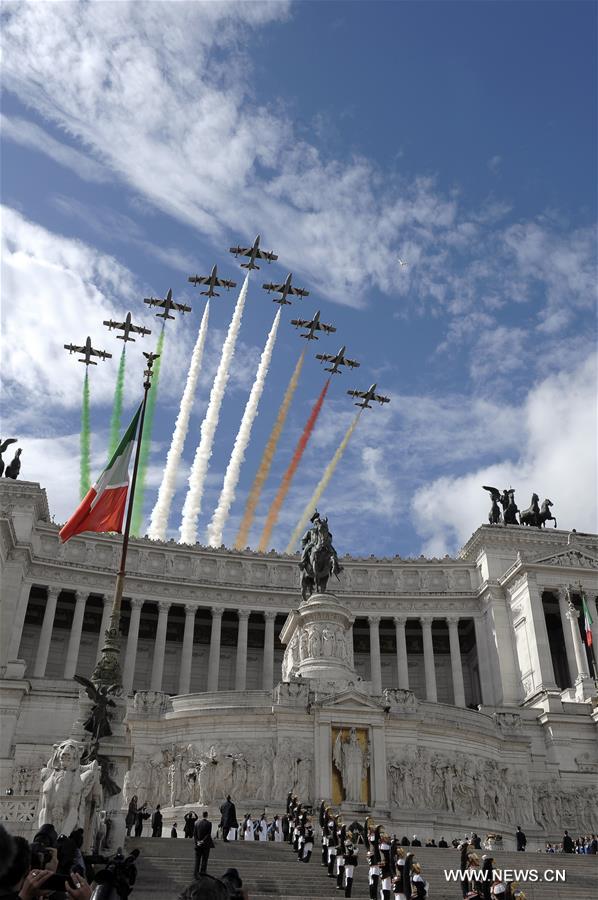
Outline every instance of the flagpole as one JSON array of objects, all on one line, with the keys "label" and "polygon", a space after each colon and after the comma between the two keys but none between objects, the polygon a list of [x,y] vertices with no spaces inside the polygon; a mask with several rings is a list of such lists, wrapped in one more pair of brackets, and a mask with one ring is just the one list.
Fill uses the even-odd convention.
[{"label": "flagpole", "polygon": [[585,609],[590,609],[587,605],[587,598],[580,580],[579,585],[580,598],[582,605],[582,611],[584,615],[584,643],[589,652],[590,661],[592,665],[594,680],[598,680],[598,649],[595,645],[593,639],[590,643],[589,647],[588,647]]},{"label": "flagpole", "polygon": [[144,353],[148,361],[147,368],[144,372],[145,379],[143,383],[144,392],[138,428],[138,433],[126,515],[119,569],[117,574],[109,624],[105,634],[105,639],[100,656],[91,678],[95,685],[115,686],[122,687],[122,677],[119,660],[120,654],[120,622],[122,599],[126,569],[126,564],[135,492],[143,433],[145,413],[151,382],[153,362],[158,358],[158,354]]}]

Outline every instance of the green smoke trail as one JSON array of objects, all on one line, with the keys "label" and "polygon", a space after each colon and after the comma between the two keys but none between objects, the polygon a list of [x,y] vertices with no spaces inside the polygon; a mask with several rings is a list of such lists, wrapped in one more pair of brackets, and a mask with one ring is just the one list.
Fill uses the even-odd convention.
[{"label": "green smoke trail", "polygon": [[155,352],[160,355],[155,363],[153,371],[152,385],[149,392],[145,415],[135,495],[133,506],[131,532],[134,536],[139,536],[142,527],[145,484],[149,460],[154,413],[156,404],[165,332],[163,328],[160,334]]},{"label": "green smoke trail", "polygon": [[123,402],[126,356],[126,344],[122,350],[117,377],[110,426],[110,430],[108,456],[108,460],[111,459],[119,444],[121,435],[120,434],[121,418]]},{"label": "green smoke trail", "polygon": [[88,371],[86,366],[85,376],[83,386],[81,420],[80,447],[80,498],[83,499],[87,493],[90,487],[90,446],[91,442],[90,433],[90,396]]}]

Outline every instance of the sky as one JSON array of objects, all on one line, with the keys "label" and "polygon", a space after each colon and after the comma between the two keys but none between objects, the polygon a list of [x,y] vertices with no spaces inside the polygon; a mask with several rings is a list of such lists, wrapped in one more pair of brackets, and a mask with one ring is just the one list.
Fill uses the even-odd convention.
[{"label": "sky", "polygon": [[142,298],[172,293],[193,312],[167,323],[144,507],[146,524],[156,499],[205,300],[186,279],[218,265],[219,275],[238,281],[237,289],[212,300],[206,351],[169,522],[169,536],[177,540],[188,478],[213,380],[244,272],[227,248],[251,244],[257,232],[280,259],[252,273],[239,338],[216,432],[199,523],[200,543],[216,506],[235,437],[277,307],[260,285],[292,275],[311,294],[284,308],[267,380],[223,538],[232,547],[250,487],[302,343],[289,319],[310,317],[318,308],[338,332],[312,343],[252,531],[252,548],[325,376],[314,352],[335,353],[342,343],[362,367],[335,377],[273,534],[271,547],[282,552],[356,410],[345,391],[376,383],[392,402],[365,412],[319,505],[330,521],[338,553],[394,557],[454,555],[487,516],[490,503],[482,485],[515,488],[519,508],[528,507],[533,492],[552,501],[559,528],[597,532],[596,4],[588,2],[240,2],[5,3],[2,10],[2,436],[16,436],[23,450],[22,477],[44,485],[55,521],[64,522],[78,503],[82,367],[62,344],[91,342],[114,356],[91,370],[92,473],[105,466],[120,344],[101,321],[126,315],[152,329],[152,336],[128,345],[123,428],[141,397],[142,350],[155,346],[160,325]]}]

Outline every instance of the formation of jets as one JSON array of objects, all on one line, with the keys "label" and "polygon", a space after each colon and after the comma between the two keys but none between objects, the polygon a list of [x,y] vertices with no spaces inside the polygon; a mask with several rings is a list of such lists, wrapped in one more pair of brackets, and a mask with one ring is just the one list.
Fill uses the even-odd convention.
[{"label": "formation of jets", "polygon": [[340,366],[355,368],[360,366],[360,363],[345,357],[346,346],[342,346],[336,355],[322,354],[316,354],[316,359],[333,363],[331,367],[325,367],[325,370],[333,374],[340,374]]},{"label": "formation of jets", "polygon": [[[259,268],[255,260],[277,261],[278,257],[275,253],[261,249],[259,233],[251,247],[236,246],[229,249],[236,257],[242,256],[249,260],[240,265],[250,270]],[[237,286],[237,282],[218,277],[217,265],[214,265],[209,275],[195,275],[188,278],[189,283],[207,287],[199,293],[207,297],[220,296],[215,289],[220,287],[228,290]],[[272,299],[282,306],[291,304],[289,296],[309,297],[309,291],[292,285],[292,273],[289,273],[283,283],[269,282],[262,285],[268,293],[273,292],[280,295]],[[319,309],[311,319],[292,319],[290,323],[298,329],[307,329],[300,336],[309,341],[319,339],[317,332],[329,334],[337,332],[335,326],[322,322]],[[162,310],[155,315],[164,319],[174,319],[173,311],[182,313],[191,312],[191,307],[183,303],[175,302],[170,288],[164,298],[144,297],[144,303]],[[316,354],[316,359],[329,364],[324,370],[333,374],[341,374],[341,367],[357,368],[361,363],[345,356],[346,346],[342,346],[336,354]],[[123,331],[117,337],[125,342],[136,340],[131,334],[150,335],[152,330],[133,324],[130,311],[123,322],[104,320],[103,324],[109,328]],[[348,395],[360,400],[354,404],[362,409],[372,408],[371,403],[376,402],[382,405],[390,402],[390,398],[376,393],[377,384],[373,383],[366,391],[354,389],[346,391]],[[84,345],[65,344],[64,348],[70,352],[83,354],[83,358],[78,360],[87,366],[98,364],[90,358],[94,356],[104,360],[112,357],[111,353],[93,348],[89,335]],[[148,367],[147,375],[157,355],[151,352],[144,352]],[[403,260],[398,259],[402,268],[408,264]]]},{"label": "formation of jets", "polygon": [[291,324],[298,328],[307,328],[308,332],[300,335],[300,337],[306,338],[308,340],[317,340],[319,339],[315,332],[318,331],[323,331],[327,333],[331,333],[336,332],[336,328],[330,324],[326,324],[320,321],[320,311],[318,310],[311,320],[296,319],[291,320]]},{"label": "formation of jets", "polygon": [[112,354],[106,351],[96,349],[92,347],[90,337],[88,336],[84,345],[82,346],[71,344],[65,344],[64,349],[68,350],[70,354],[75,353],[79,353],[83,354],[84,358],[78,360],[87,366],[92,365],[97,365],[97,363],[91,359],[92,356],[96,356],[104,360],[112,357]]},{"label": "formation of jets", "polygon": [[150,306],[157,306],[163,309],[164,312],[156,313],[156,317],[162,317],[164,320],[169,319],[174,319],[175,317],[169,313],[176,311],[183,313],[191,311],[191,307],[181,303],[174,302],[172,299],[172,289],[169,289],[165,298],[164,299],[154,298],[144,298],[144,302]]},{"label": "formation of jets", "polygon": [[124,322],[117,322],[113,320],[104,320],[103,324],[111,330],[114,329],[123,330],[123,335],[116,335],[117,339],[121,339],[125,342],[130,341],[135,341],[135,338],[130,336],[131,333],[140,334],[143,338],[143,336],[151,334],[151,330],[141,326],[134,325],[131,320],[131,313],[128,312]]},{"label": "formation of jets", "polygon": [[238,246],[230,248],[230,252],[236,257],[240,256],[247,256],[250,261],[241,263],[241,267],[249,269],[257,269],[261,268],[255,262],[256,259],[264,259],[270,262],[278,259],[277,255],[270,251],[265,251],[260,248],[260,235],[258,234],[255,239],[254,243],[250,248]]},{"label": "formation of jets", "polygon": [[209,276],[199,276],[197,275],[188,277],[188,282],[197,285],[208,285],[208,291],[200,291],[200,294],[210,297],[215,296],[221,296],[213,289],[216,287],[223,287],[228,289],[236,287],[236,282],[229,280],[218,278],[216,265],[214,265]]},{"label": "formation of jets", "polygon": [[363,402],[354,403],[355,405],[363,409],[372,408],[370,401],[375,401],[382,404],[391,402],[389,398],[375,393],[377,383],[373,383],[367,391],[352,390],[348,390],[347,394],[354,397],[362,398]]},{"label": "formation of jets", "polygon": [[309,291],[292,286],[292,273],[289,273],[284,283],[280,284],[272,283],[264,283],[262,286],[268,293],[275,292],[280,294],[280,297],[273,298],[275,302],[281,305],[290,305],[291,301],[286,298],[290,295],[293,296],[305,297],[309,295]]}]

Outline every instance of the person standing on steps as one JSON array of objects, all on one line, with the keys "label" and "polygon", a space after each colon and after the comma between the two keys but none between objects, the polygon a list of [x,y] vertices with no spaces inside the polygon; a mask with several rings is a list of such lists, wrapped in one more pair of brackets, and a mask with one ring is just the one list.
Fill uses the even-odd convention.
[{"label": "person standing on steps", "polygon": [[187,840],[193,838],[194,829],[195,823],[198,819],[197,815],[194,811],[190,811],[184,815],[184,836]]},{"label": "person standing on steps", "polygon": [[527,841],[525,833],[522,831],[521,826],[517,826],[516,837],[516,847],[517,851],[525,851]]},{"label": "person standing on steps", "polygon": [[215,846],[211,836],[212,828],[212,824],[208,818],[208,812],[204,810],[201,820],[195,823],[194,829],[195,859],[194,878],[197,880],[198,876],[206,872],[210,850]]},{"label": "person standing on steps", "polygon": [[158,804],[152,816],[151,821],[152,833],[152,837],[162,837],[162,832],[163,818],[160,809],[160,805]]},{"label": "person standing on steps", "polygon": [[228,837],[230,831],[238,828],[238,823],[236,815],[236,809],[235,805],[232,801],[230,795],[227,795],[226,800],[220,807],[221,817],[221,822],[223,842],[228,842],[229,838]]}]

